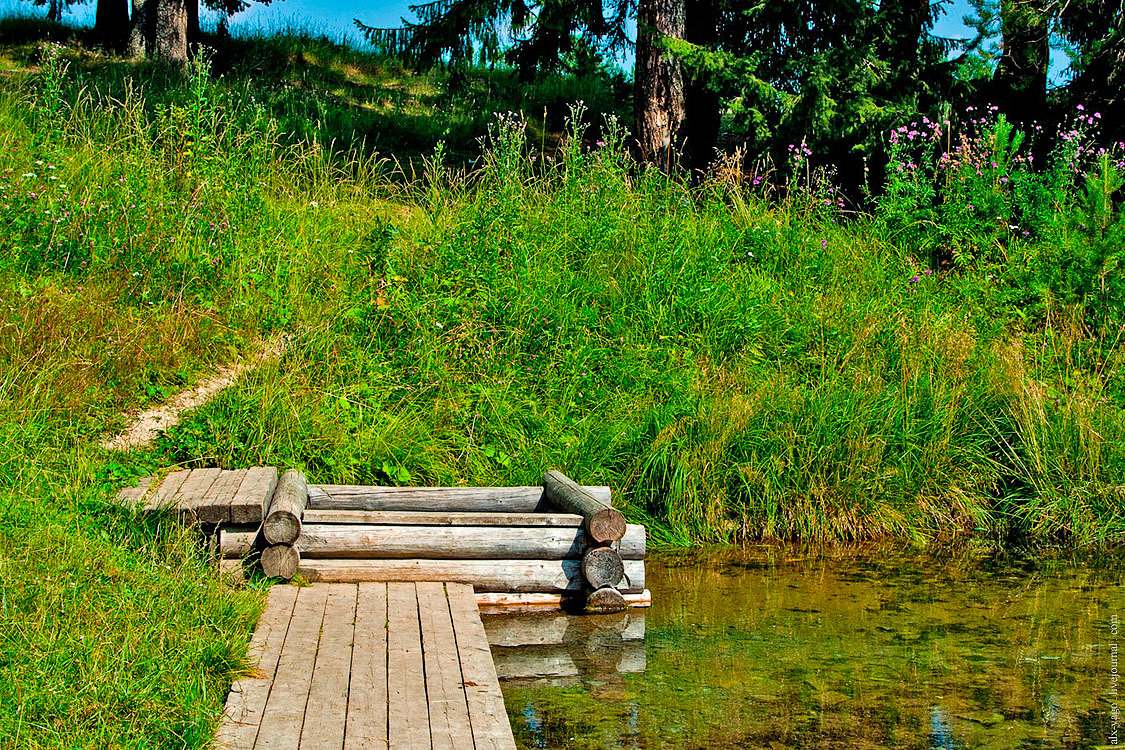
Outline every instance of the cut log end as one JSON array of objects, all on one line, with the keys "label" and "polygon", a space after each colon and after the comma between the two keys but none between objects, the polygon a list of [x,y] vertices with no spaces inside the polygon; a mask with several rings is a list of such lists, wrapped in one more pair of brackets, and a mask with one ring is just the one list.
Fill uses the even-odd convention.
[{"label": "cut log end", "polygon": [[629,605],[622,593],[615,588],[609,587],[603,587],[590,592],[585,602],[584,611],[588,614],[606,614],[624,611]]},{"label": "cut log end", "polygon": [[263,535],[270,544],[291,544],[297,540],[301,533],[302,525],[301,518],[290,510],[273,510],[263,523],[262,530]]},{"label": "cut log end", "polygon": [[581,568],[584,579],[592,589],[599,589],[606,586],[616,586],[624,576],[624,564],[618,552],[608,547],[594,547],[586,550],[583,556]]},{"label": "cut log end", "polygon": [[261,564],[264,574],[269,577],[290,580],[297,574],[300,566],[300,556],[297,548],[287,544],[278,544],[266,548],[261,554]]},{"label": "cut log end", "polygon": [[592,541],[603,544],[620,540],[624,536],[627,526],[625,517],[621,512],[608,506],[587,519],[587,531]]}]

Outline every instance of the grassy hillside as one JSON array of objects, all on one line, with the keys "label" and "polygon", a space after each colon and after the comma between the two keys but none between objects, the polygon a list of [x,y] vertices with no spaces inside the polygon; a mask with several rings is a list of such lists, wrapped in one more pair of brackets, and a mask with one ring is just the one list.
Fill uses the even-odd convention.
[{"label": "grassy hillside", "polygon": [[[443,116],[424,93],[443,78],[401,74],[355,52],[291,40],[261,40],[225,62],[221,80],[200,63],[188,75],[117,62],[72,43],[64,49],[17,43],[11,33],[0,63],[0,483],[0,667],[0,747],[203,747],[261,601],[256,589],[229,590],[176,527],[138,519],[107,502],[126,478],[171,465],[235,467],[263,463],[300,467],[316,481],[409,484],[531,484],[550,466],[586,482],[610,484],[629,517],[646,521],[660,544],[796,539],[817,542],[965,540],[1041,544],[1119,543],[1125,530],[1125,390],[1122,383],[1120,153],[1060,153],[1053,166],[1031,169],[1001,124],[989,119],[964,149],[937,166],[933,139],[902,134],[893,184],[870,216],[841,208],[828,182],[796,165],[791,182],[726,166],[696,185],[630,163],[620,127],[576,113],[562,141],[512,115],[489,119],[490,139],[470,172],[438,148],[409,167],[311,134],[326,123],[380,123],[432,139],[398,112],[416,106],[419,124]],[[95,441],[126,423],[126,411],[158,401],[275,332],[291,339],[286,356],[247,377],[142,453],[106,454]],[[306,81],[333,71],[342,92],[305,101]],[[408,94],[374,107],[376,88]],[[324,113],[296,126],[310,100]]]}]

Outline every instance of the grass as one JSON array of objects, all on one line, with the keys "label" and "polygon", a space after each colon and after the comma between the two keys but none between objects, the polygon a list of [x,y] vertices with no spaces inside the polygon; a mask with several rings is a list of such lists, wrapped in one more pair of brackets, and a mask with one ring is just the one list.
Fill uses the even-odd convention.
[{"label": "grass", "polygon": [[[409,75],[386,61],[301,38],[244,40],[213,61],[219,80],[200,63],[188,74],[111,60],[73,40],[62,51],[21,42],[8,27],[0,80],[0,386],[0,643],[0,747],[204,747],[232,675],[240,669],[261,590],[225,587],[186,531],[133,517],[108,501],[126,479],[174,465],[236,467],[264,463],[303,468],[316,481],[409,484],[525,484],[554,466],[585,482],[611,484],[621,507],[664,546],[760,540],[814,542],[965,540],[1075,545],[1119,543],[1125,530],[1125,448],[1121,289],[1111,245],[1121,224],[1113,193],[1076,183],[1047,211],[1028,171],[1018,199],[998,182],[966,185],[1033,230],[1027,238],[967,209],[938,225],[905,183],[871,215],[841,213],[814,179],[777,194],[727,167],[694,184],[631,164],[618,127],[576,113],[570,136],[508,115],[492,120],[489,144],[473,153],[460,136],[439,148],[442,75]],[[276,331],[291,337],[289,349],[166,433],[151,451],[108,455],[96,439],[124,425],[126,412],[159,401]],[[396,164],[363,147],[359,123],[396,122],[419,139]]]}]

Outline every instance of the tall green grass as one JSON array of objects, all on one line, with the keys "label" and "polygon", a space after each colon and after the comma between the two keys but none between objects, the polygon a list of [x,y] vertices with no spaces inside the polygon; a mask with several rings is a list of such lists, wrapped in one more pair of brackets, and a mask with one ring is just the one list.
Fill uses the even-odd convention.
[{"label": "tall green grass", "polygon": [[[412,168],[288,132],[250,76],[212,77],[203,58],[188,72],[126,67],[85,52],[17,49],[6,56],[20,71],[0,83],[0,485],[9,501],[0,505],[0,665],[13,678],[0,681],[0,745],[12,747],[204,747],[232,673],[240,667],[258,595],[225,588],[183,531],[135,518],[106,502],[126,478],[170,466],[295,465],[316,481],[406,484],[533,484],[548,466],[614,488],[618,504],[662,545],[769,540],[839,541],[968,539],[1079,544],[1120,542],[1125,525],[1120,285],[1108,264],[1120,221],[1115,194],[1072,179],[1056,203],[1012,197],[996,174],[990,196],[1021,216],[1047,204],[1027,238],[984,216],[930,233],[934,197],[897,199],[874,216],[844,214],[815,179],[774,194],[728,167],[695,184],[630,162],[620,126],[575,111],[556,149],[514,114],[497,119],[475,170],[454,167],[441,147]],[[291,340],[281,361],[266,364],[168,432],[146,453],[105,455],[95,440],[125,424],[127,411],[159,400],[277,331]],[[353,116],[342,101],[331,116]]]}]

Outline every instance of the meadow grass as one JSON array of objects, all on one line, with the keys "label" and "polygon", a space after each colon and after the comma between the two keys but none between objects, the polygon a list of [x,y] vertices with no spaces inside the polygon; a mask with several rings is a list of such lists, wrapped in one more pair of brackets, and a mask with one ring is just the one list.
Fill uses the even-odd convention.
[{"label": "meadow grass", "polygon": [[[0,425],[0,666],[0,747],[205,747],[261,602],[258,587],[226,588],[186,531],[118,509],[108,499],[128,478],[170,467],[273,465],[302,468],[313,481],[392,484],[529,484],[553,466],[584,482],[609,484],[629,517],[648,523],[656,545],[797,540],[816,543],[985,539],[988,543],[1089,544],[1120,542],[1125,528],[1125,445],[1121,289],[1110,248],[1121,224],[1112,193],[1073,179],[1049,212],[1028,171],[1018,200],[990,174],[995,195],[969,177],[964,191],[1031,228],[1027,236],[965,209],[933,232],[932,204],[916,199],[923,178],[961,185],[953,172],[905,177],[872,214],[845,214],[813,179],[778,194],[728,168],[693,182],[632,164],[619,125],[574,111],[569,129],[549,139],[513,114],[495,118],[475,169],[465,170],[440,147],[409,165],[286,127],[284,100],[303,90],[288,76],[322,57],[349,76],[387,64],[352,51],[260,39],[292,50],[268,82],[233,70],[216,80],[202,58],[189,73],[121,63],[81,47],[8,46],[0,88]],[[127,411],[157,402],[276,332],[291,342],[283,357],[251,373],[144,451],[108,455],[96,441],[125,424]],[[321,101],[330,120],[365,116],[363,106],[342,98]]]}]

